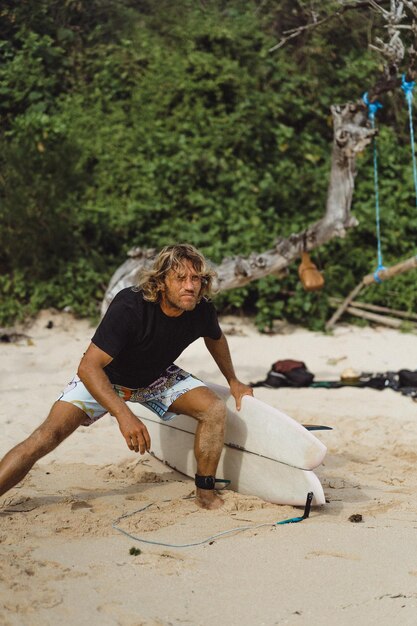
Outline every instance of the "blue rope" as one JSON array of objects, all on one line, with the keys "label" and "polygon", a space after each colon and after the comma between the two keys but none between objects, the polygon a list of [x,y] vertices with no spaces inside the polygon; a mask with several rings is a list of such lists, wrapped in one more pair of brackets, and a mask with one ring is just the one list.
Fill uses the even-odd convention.
[{"label": "blue rope", "polygon": [[414,143],[414,133],[412,111],[413,94],[413,90],[415,85],[414,81],[407,82],[405,79],[405,74],[403,74],[401,87],[404,92],[408,105],[409,120],[410,136],[410,140],[412,156],[413,174],[415,191],[416,205],[417,207],[417,169],[415,152]]},{"label": "blue rope", "polygon": [[[375,209],[376,217],[377,252],[377,268],[374,273],[374,280],[378,283],[382,282],[379,276],[379,272],[386,269],[383,264],[381,239],[380,216],[379,191],[378,170],[378,161],[377,146],[375,136],[373,137],[373,154],[374,176]],[[367,91],[363,96],[363,101],[368,109],[368,114],[373,130],[375,127],[375,119],[378,109],[382,108],[382,104],[378,101],[370,102]]]}]

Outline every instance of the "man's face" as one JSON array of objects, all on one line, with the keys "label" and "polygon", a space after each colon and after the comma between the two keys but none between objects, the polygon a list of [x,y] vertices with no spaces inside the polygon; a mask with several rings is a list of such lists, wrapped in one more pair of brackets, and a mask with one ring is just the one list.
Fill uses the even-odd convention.
[{"label": "man's face", "polygon": [[184,261],[180,266],[169,271],[165,279],[165,282],[161,291],[161,308],[167,315],[174,316],[179,316],[185,311],[190,311],[194,309],[197,304],[200,294],[202,286],[202,281],[201,277],[195,269],[190,261]]}]

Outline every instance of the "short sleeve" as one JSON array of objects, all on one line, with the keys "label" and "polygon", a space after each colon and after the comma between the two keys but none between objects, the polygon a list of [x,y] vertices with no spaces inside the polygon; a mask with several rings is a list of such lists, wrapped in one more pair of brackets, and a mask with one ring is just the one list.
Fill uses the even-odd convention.
[{"label": "short sleeve", "polygon": [[132,307],[127,304],[122,297],[118,298],[117,295],[110,305],[95,332],[92,341],[96,346],[108,354],[114,359],[132,339],[138,327],[136,316]]},{"label": "short sleeve", "polygon": [[222,332],[218,321],[216,309],[212,303],[208,301],[204,301],[204,331],[203,336],[216,340],[220,339]]}]

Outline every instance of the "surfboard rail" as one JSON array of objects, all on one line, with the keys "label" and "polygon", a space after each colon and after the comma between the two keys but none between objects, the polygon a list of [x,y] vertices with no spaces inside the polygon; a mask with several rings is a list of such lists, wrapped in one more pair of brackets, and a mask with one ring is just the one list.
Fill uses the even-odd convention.
[{"label": "surfboard rail", "polygon": [[[282,463],[240,450],[224,446],[219,462],[216,475],[231,481],[228,488],[244,495],[252,495],[276,504],[296,506],[302,506],[305,502],[307,493],[312,491],[314,495],[312,504],[316,506],[325,504],[325,497],[320,481],[314,472],[303,470],[286,465]],[[154,420],[141,416],[149,431],[152,442],[152,455],[172,469],[192,479],[196,472],[196,461],[194,455],[194,437],[191,433],[171,428],[163,428],[164,423],[159,424]]]}]

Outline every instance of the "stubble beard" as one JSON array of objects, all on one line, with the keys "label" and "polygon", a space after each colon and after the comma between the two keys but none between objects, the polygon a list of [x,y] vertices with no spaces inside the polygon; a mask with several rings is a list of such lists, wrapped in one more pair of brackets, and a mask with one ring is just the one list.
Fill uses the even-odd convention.
[{"label": "stubble beard", "polygon": [[198,296],[195,294],[183,294],[188,295],[194,299],[188,303],[182,300],[180,296],[176,297],[174,296],[167,290],[164,295],[166,303],[172,308],[176,310],[181,312],[190,311],[194,310],[198,302]]}]

